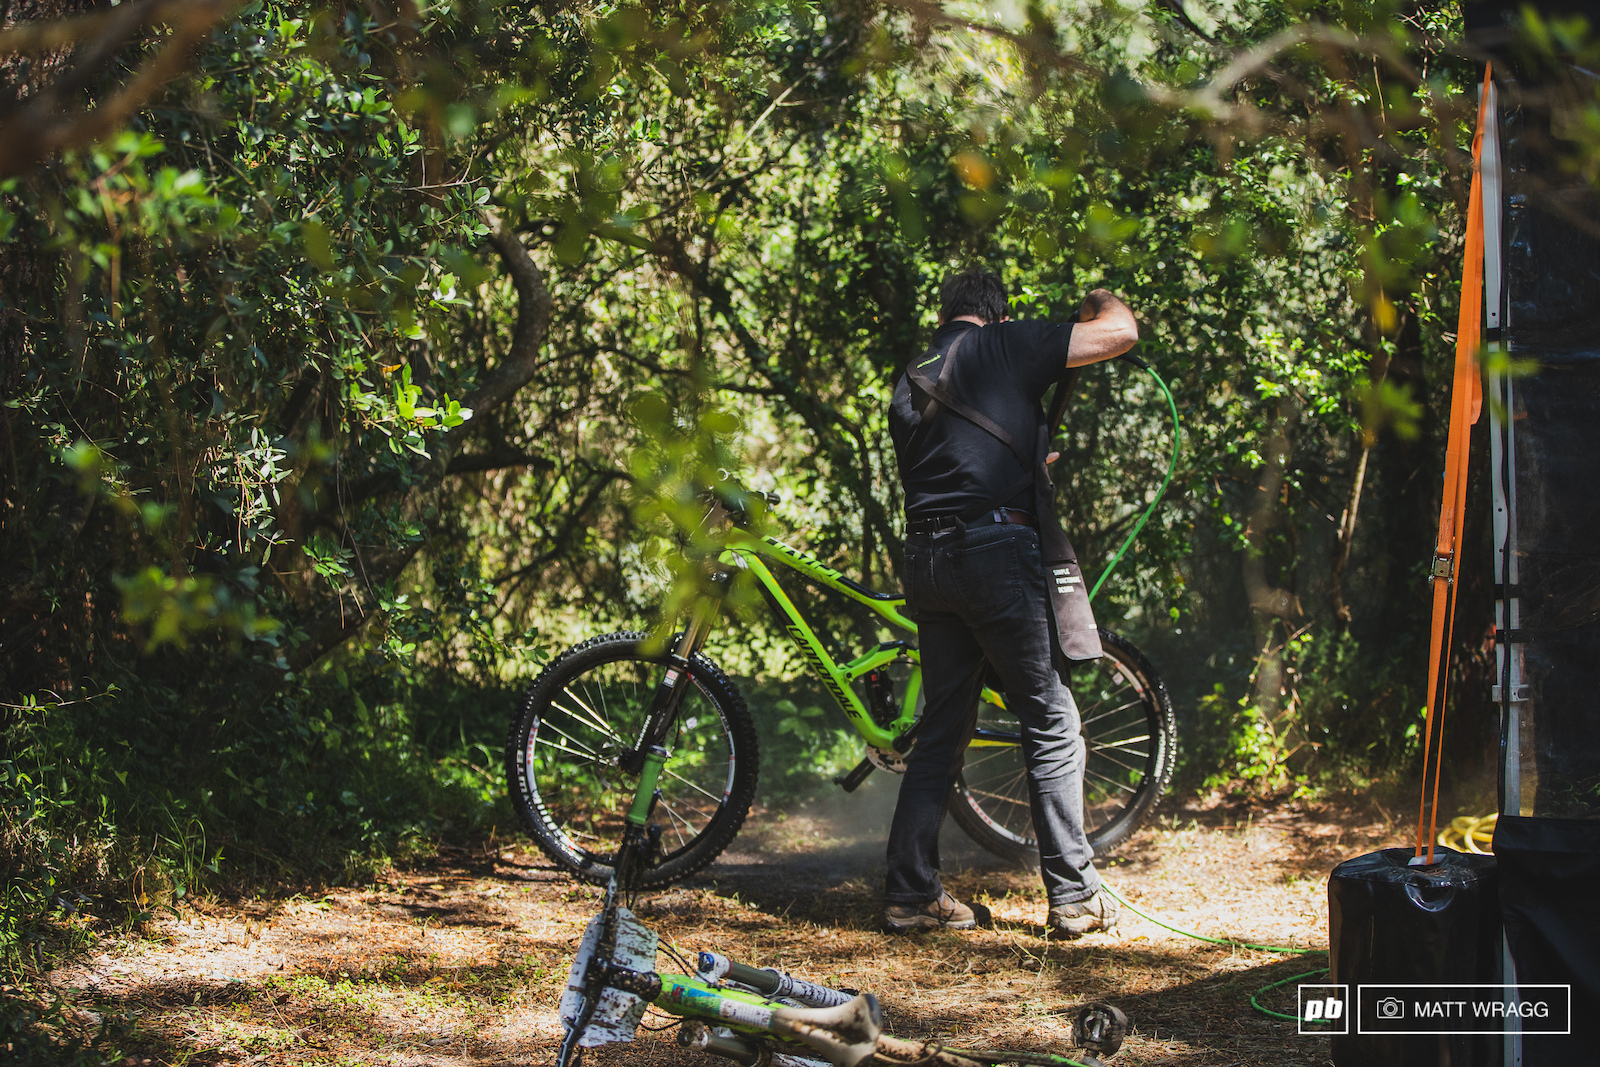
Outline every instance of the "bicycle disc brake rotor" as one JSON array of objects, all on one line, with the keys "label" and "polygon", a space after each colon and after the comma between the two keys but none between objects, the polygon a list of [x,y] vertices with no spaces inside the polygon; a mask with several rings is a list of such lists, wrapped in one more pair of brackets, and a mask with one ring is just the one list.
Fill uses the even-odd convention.
[{"label": "bicycle disc brake rotor", "polygon": [[[588,1023],[578,1041],[578,1047],[587,1048],[613,1043],[631,1042],[648,1004],[640,997],[608,986],[602,990]],[[598,949],[605,916],[603,911],[590,922],[579,945],[558,1010],[561,1019],[568,1028],[578,1025],[591,992],[587,988],[587,970]],[[626,907],[616,908],[616,929],[615,948],[608,962],[636,971],[654,971],[658,936],[642,924]]]},{"label": "bicycle disc brake rotor", "polygon": [[876,768],[896,774],[904,774],[906,770],[906,755],[891,748],[879,748],[875,746],[868,746],[866,753],[867,758]]}]

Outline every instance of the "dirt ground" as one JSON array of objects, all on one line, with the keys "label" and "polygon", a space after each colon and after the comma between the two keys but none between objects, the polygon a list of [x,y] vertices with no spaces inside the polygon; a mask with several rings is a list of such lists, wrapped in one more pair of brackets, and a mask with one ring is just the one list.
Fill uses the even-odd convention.
[{"label": "dirt ground", "polygon": [[[201,902],[139,940],[105,944],[50,978],[91,1020],[111,1014],[134,1025],[130,1067],[345,1064],[433,1067],[550,1063],[561,1033],[555,1008],[574,946],[599,903],[599,890],[572,882],[523,841],[475,851],[442,851],[440,861],[373,885],[287,899]],[[1038,874],[994,861],[949,825],[942,845],[948,888],[993,908],[993,929],[895,938],[878,929],[885,815],[892,786],[870,782],[867,790],[788,813],[757,812],[724,858],[699,879],[644,900],[639,916],[684,953],[710,946],[751,965],[776,966],[819,982],[874,991],[884,1006],[890,1030],[901,1037],[938,1037],[954,1045],[1070,1052],[1071,1011],[1085,1000],[1108,1000],[1129,1014],[1134,1030],[1113,1065],[1320,1065],[1329,1063],[1328,1041],[1252,1011],[1248,997],[1263,986],[1327,964],[1323,956],[1287,956],[1192,940],[1128,913],[1116,931],[1066,942],[1046,939]],[[1296,805],[1265,811],[1217,803],[1165,803],[1155,821],[1109,859],[1106,878],[1140,908],[1200,934],[1271,944],[1326,948],[1326,878],[1339,860],[1399,842],[1406,832],[1373,802],[1359,798],[1346,805]],[[727,1062],[677,1048],[671,1027],[587,1055],[595,1066]],[[1293,1013],[1297,1004],[1292,984],[1263,998],[1267,1006]],[[672,1022],[647,1015],[646,1027]]]}]

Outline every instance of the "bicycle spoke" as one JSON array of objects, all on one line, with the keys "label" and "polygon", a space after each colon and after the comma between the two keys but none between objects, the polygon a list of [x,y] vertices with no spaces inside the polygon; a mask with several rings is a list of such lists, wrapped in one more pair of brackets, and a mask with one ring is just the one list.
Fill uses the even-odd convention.
[{"label": "bicycle spoke", "polygon": [[1104,782],[1126,793],[1134,793],[1138,791],[1135,788],[1099,772],[1092,770],[1086,770],[1086,776],[1091,776]]},{"label": "bicycle spoke", "polygon": [[[1083,671],[1069,687],[1075,702],[1084,755],[1077,769],[1083,790],[1084,823],[1098,851],[1118,844],[1145,820],[1170,771],[1169,737],[1172,718],[1170,702],[1154,673],[1140,665],[1138,654],[1114,634],[1107,634],[1105,657],[1097,667]],[[1000,855],[1019,860],[1030,856],[1036,839],[1022,746],[996,744],[1000,730],[1019,730],[1013,715],[990,715],[983,704],[977,710],[984,735],[970,746],[962,776],[963,802],[951,808],[956,820],[978,843]]]},{"label": "bicycle spoke", "polygon": [[1016,838],[1028,839],[1031,831],[1031,802],[1026,793],[1026,771],[1021,767],[1008,774],[999,776],[985,783],[992,788],[975,788],[964,776],[963,781],[970,803],[982,811],[1004,832]]},{"label": "bicycle spoke", "polygon": [[[1007,777],[1003,781],[1004,795],[1012,804],[1031,810],[1031,801],[1028,794],[1028,772],[1019,759],[1017,768]],[[996,783],[995,789],[1002,788],[1002,784]]]},{"label": "bicycle spoke", "polygon": [[587,757],[589,761],[599,764],[608,763],[596,751],[586,746],[583,742],[546,720],[543,725],[551,732],[559,736],[575,748],[570,748],[545,741],[541,743],[560,750]]},{"label": "bicycle spoke", "polygon": [[[606,688],[602,688],[600,692],[601,715],[608,726],[611,720],[610,709],[608,705]],[[628,685],[629,696],[637,694],[638,685]],[[634,706],[637,702],[631,699],[625,702],[625,706]]]},{"label": "bicycle spoke", "polygon": [[[688,821],[680,816],[663,797],[657,805],[659,809],[664,809],[670,820],[674,832],[679,842],[679,850],[687,846],[696,834]],[[685,838],[683,830],[679,828],[679,824],[691,831],[689,838]]]},{"label": "bicycle spoke", "polygon": [[1008,748],[999,748],[988,750],[981,750],[984,754],[972,759],[972,749],[967,750],[969,754],[964,767],[968,773],[973,769],[982,765],[987,762],[997,758],[1015,758],[1017,754],[1015,746]]},{"label": "bicycle spoke", "polygon": [[998,774],[993,774],[984,782],[992,788],[997,789],[1005,787],[1013,788],[1019,784],[1025,784],[1027,772],[1019,759],[1016,764]]},{"label": "bicycle spoke", "polygon": [[1112,715],[1144,703],[1144,699],[1141,694],[1134,699],[1117,707],[1105,711],[1086,719],[1080,718],[1080,725],[1085,726]]},{"label": "bicycle spoke", "polygon": [[1017,803],[1030,803],[1026,800],[1019,800],[1016,796],[1016,786],[1023,784],[1021,771],[1017,773],[1001,782],[985,782],[981,785],[974,785],[968,782],[962,787],[974,797],[988,797],[992,800],[1002,800],[1013,805]]},{"label": "bicycle spoke", "polygon": [[579,707],[580,711],[553,700],[551,706],[566,713],[573,718],[597,730],[610,739],[620,744],[624,743],[607,721],[568,687],[564,687],[561,692]]},{"label": "bicycle spoke", "polygon": [[1143,766],[1131,765],[1123,762],[1109,755],[1102,751],[1097,751],[1092,754],[1096,757],[1103,759],[1131,772],[1142,775],[1145,772]]},{"label": "bicycle spoke", "polygon": [[723,802],[724,798],[709,791],[697,784],[685,778],[668,768],[664,770],[664,775],[677,781],[703,795],[715,805],[720,807]]},{"label": "bicycle spoke", "polygon": [[1012,800],[1012,819],[1007,820],[1008,826],[1013,827],[1013,832],[1018,832],[1018,828],[1027,833],[1019,833],[1019,836],[1030,836],[1032,829],[1032,807],[1031,800],[1026,794],[1026,788],[1024,783],[1022,795]]},{"label": "bicycle spoke", "polygon": [[1147,733],[1137,736],[1112,740],[1094,739],[1090,742],[1094,747],[1121,748],[1127,745],[1145,742],[1152,739],[1152,735]]},{"label": "bicycle spoke", "polygon": [[1136,683],[1119,676],[1103,679],[1098,683],[1075,687],[1071,687],[1075,696],[1081,691],[1091,693],[1093,698],[1091,704],[1102,703],[1108,700],[1115,699],[1131,688],[1138,688]]},{"label": "bicycle spoke", "polygon": [[1127,748],[1121,743],[1097,745],[1091,746],[1090,755],[1103,755],[1109,759],[1115,758],[1106,753],[1114,751],[1126,756],[1131,756],[1140,761],[1148,761],[1151,753],[1145,750]]},{"label": "bicycle spoke", "polygon": [[[591,724],[608,735],[615,735],[617,731],[612,725],[606,698],[611,687],[603,684],[598,685],[586,679],[581,697],[570,685],[563,687],[562,692],[581,707],[590,717]],[[593,690],[598,690],[599,700],[594,699]]]},{"label": "bicycle spoke", "polygon": [[1026,801],[1020,801],[1013,797],[975,788],[968,786],[966,790],[970,795],[1000,801],[1007,804],[1016,805],[1026,804]]}]

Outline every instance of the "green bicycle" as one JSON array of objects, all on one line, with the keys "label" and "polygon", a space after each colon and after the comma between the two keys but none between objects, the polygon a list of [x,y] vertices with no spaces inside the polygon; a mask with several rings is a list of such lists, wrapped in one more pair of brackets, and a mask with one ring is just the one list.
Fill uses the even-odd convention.
[{"label": "green bicycle", "polygon": [[[799,549],[750,531],[747,508],[754,494],[735,488],[717,496],[707,520],[726,526],[725,547],[711,580],[716,593],[697,600],[682,631],[655,650],[643,631],[626,631],[594,637],[557,656],[536,679],[509,733],[506,758],[513,802],[541,849],[557,864],[595,885],[609,881],[647,756],[654,748],[664,752],[655,811],[664,820],[661,852],[641,875],[641,888],[661,888],[711,864],[737,835],[756,793],[758,755],[755,728],[745,700],[727,676],[702,651],[730,582],[742,576],[751,580],[867,747],[864,760],[839,783],[851,791],[875,768],[903,772],[905,754],[915,741],[921,682],[915,623],[905,615],[902,595],[873,592]],[[1099,853],[1123,841],[1145,821],[1169,781],[1175,759],[1175,720],[1168,691],[1146,659],[1127,639],[1101,629],[1104,658],[1075,668],[1072,679],[1086,745],[1085,803],[1090,842]],[[1018,721],[1007,712],[1003,694],[985,687],[977,714],[977,727],[949,808],[952,817],[979,845],[1019,862],[1037,855]],[[838,663],[774,576],[773,566],[787,567],[813,583],[863,606],[900,637],[880,643]]]}]

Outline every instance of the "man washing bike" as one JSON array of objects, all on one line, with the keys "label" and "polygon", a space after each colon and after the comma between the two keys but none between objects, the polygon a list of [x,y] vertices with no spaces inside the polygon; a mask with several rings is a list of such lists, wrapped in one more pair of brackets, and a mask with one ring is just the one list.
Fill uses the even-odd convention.
[{"label": "man washing bike", "polygon": [[917,622],[927,704],[915,747],[909,753],[889,838],[885,925],[892,931],[972,928],[974,911],[945,892],[939,878],[938,835],[974,724],[973,712],[987,670],[996,676],[1022,726],[1031,810],[1053,931],[1071,936],[1112,927],[1117,907],[1102,890],[1083,822],[1084,751],[1077,707],[1067,686],[1067,663],[1100,657],[1100,643],[1075,555],[1053,515],[1044,394],[1072,368],[1115,358],[1138,340],[1137,324],[1129,307],[1103,288],[1088,293],[1075,323],[1012,322],[1004,285],[996,274],[973,266],[951,277],[941,287],[940,323],[928,351],[913,360],[894,391],[890,416],[907,510],[905,566],[908,614]]}]

